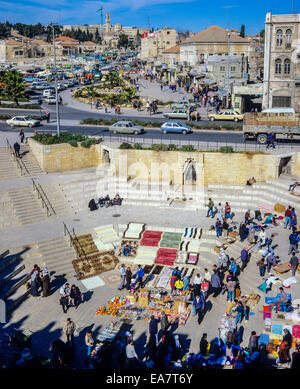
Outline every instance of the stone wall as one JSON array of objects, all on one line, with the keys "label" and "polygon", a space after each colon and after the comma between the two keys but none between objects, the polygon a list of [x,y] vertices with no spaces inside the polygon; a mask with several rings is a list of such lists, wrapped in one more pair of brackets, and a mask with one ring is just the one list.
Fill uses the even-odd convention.
[{"label": "stone wall", "polygon": [[300,153],[295,153],[292,158],[291,165],[291,175],[299,176],[300,174]]},{"label": "stone wall", "polygon": [[79,143],[77,147],[74,147],[66,143],[51,145],[43,145],[29,137],[28,139],[29,147],[39,164],[42,170],[46,172],[54,172],[74,170],[87,167],[98,166],[101,160],[100,155],[100,144],[92,145],[88,148],[84,148]]},{"label": "stone wall", "polygon": [[279,159],[274,155],[268,154],[236,153],[194,152],[188,152],[172,151],[164,152],[148,150],[122,150],[112,149],[110,152],[114,170],[116,174],[122,177],[131,176],[129,177],[144,181],[150,180],[155,181],[164,181],[176,185],[180,185],[184,183],[184,172],[190,160],[196,171],[196,179],[194,184],[199,185],[206,185],[216,183],[245,184],[248,179],[253,176],[259,181],[263,182],[269,179],[274,179],[278,178],[278,171]]}]

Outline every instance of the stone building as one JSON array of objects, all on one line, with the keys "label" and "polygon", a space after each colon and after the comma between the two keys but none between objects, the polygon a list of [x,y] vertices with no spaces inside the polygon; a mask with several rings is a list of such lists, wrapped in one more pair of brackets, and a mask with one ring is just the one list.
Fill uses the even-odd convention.
[{"label": "stone building", "polygon": [[270,12],[266,14],[265,26],[264,79],[263,102],[263,109],[269,108],[286,107],[294,107],[296,112],[300,112],[300,14],[274,15]]},{"label": "stone building", "polygon": [[139,43],[139,36],[145,33],[150,32],[150,29],[144,28],[140,28],[133,26],[124,26],[118,22],[114,25],[111,24],[110,14],[106,12],[105,24],[79,25],[63,25],[63,31],[71,30],[75,31],[80,29],[83,32],[90,33],[95,37],[97,32],[102,37],[104,41],[104,45],[112,48],[116,48],[119,37],[119,35],[123,34],[127,36],[129,41],[136,45]]},{"label": "stone building", "polygon": [[171,66],[173,65],[177,65],[179,62],[180,49],[179,45],[177,45],[165,50],[162,54],[162,63],[166,63],[166,64]]},{"label": "stone building", "polygon": [[16,36],[14,35],[4,40],[0,40],[0,62],[17,62],[32,58],[39,58],[46,57],[51,55],[51,45],[46,42],[41,40],[24,37],[20,35]]},{"label": "stone building", "polygon": [[141,41],[141,53],[140,57],[142,60],[159,59],[165,51],[177,45],[177,34],[175,29],[165,27],[160,30],[150,33],[143,33]]},{"label": "stone building", "polygon": [[230,55],[244,56],[248,57],[251,50],[251,46],[249,40],[241,37],[234,33],[229,32],[222,28],[217,26],[212,26],[183,41],[180,45],[180,64],[187,66],[194,66],[200,63],[206,62],[210,56],[228,56],[228,45]]}]

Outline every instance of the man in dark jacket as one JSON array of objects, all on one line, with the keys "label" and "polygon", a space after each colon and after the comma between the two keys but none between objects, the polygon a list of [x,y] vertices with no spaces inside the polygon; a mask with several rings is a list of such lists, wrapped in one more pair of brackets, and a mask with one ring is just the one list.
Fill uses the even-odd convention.
[{"label": "man in dark jacket", "polygon": [[292,252],[292,256],[289,262],[290,262],[292,272],[292,276],[294,277],[298,266],[299,261],[297,255],[296,257],[295,252]]},{"label": "man in dark jacket", "polygon": [[193,304],[195,308],[196,312],[198,315],[198,324],[200,324],[202,319],[203,311],[204,311],[205,303],[203,296],[196,295],[193,301]]},{"label": "man in dark jacket", "polygon": [[168,329],[169,325],[168,317],[167,316],[165,312],[163,311],[162,310],[162,314],[160,322],[161,324],[161,328],[163,335],[163,337],[166,333]]},{"label": "man in dark jacket", "polygon": [[289,245],[288,255],[290,255],[293,251],[296,252],[297,252],[298,246],[298,242],[297,235],[294,231],[293,233],[289,235],[289,239],[290,247]]},{"label": "man in dark jacket", "polygon": [[240,257],[242,262],[241,271],[242,272],[243,272],[247,264],[248,260],[248,247],[244,247],[242,251],[241,250],[241,255]]},{"label": "man in dark jacket", "polygon": [[219,293],[221,286],[221,281],[219,276],[215,270],[211,277],[211,285],[213,293],[213,298],[217,298],[216,297]]},{"label": "man in dark jacket", "polygon": [[15,153],[16,157],[20,158],[20,146],[18,142],[16,141],[13,146],[14,148]]},{"label": "man in dark jacket", "polygon": [[271,145],[275,150],[275,146],[274,142],[275,138],[273,133],[272,132],[268,135],[267,142],[267,147],[268,149]]},{"label": "man in dark jacket", "polygon": [[150,339],[153,335],[156,339],[156,345],[158,342],[157,336],[158,330],[158,323],[160,320],[155,318],[152,314],[149,324],[149,342],[150,340]]},{"label": "man in dark jacket", "polygon": [[205,333],[204,332],[200,342],[200,353],[202,356],[206,356],[207,354],[208,343],[207,338],[207,334]]}]

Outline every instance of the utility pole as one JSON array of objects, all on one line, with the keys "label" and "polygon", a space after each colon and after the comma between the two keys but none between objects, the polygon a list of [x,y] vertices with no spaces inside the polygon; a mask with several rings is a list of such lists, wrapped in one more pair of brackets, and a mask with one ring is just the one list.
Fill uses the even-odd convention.
[{"label": "utility pole", "polygon": [[230,68],[230,32],[228,31],[228,48],[227,65],[227,89],[226,104],[226,108],[229,108],[229,86]]},{"label": "utility pole", "polygon": [[53,32],[53,47],[54,65],[54,71],[55,87],[56,105],[56,111],[57,123],[56,121],[57,127],[57,135],[60,136],[60,122],[59,109],[58,98],[57,79],[57,75],[56,60],[55,41],[55,28],[57,25],[53,23],[51,23],[52,28]]}]

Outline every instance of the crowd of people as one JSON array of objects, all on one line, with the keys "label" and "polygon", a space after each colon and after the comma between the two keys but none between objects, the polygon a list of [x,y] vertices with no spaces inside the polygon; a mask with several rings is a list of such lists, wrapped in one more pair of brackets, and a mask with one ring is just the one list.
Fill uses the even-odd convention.
[{"label": "crowd of people", "polygon": [[92,211],[96,210],[100,208],[107,208],[111,206],[118,205],[122,205],[122,201],[123,199],[117,193],[113,199],[112,200],[108,194],[105,197],[101,196],[98,200],[98,202],[95,201],[95,199],[91,199],[88,204],[88,208]]}]

